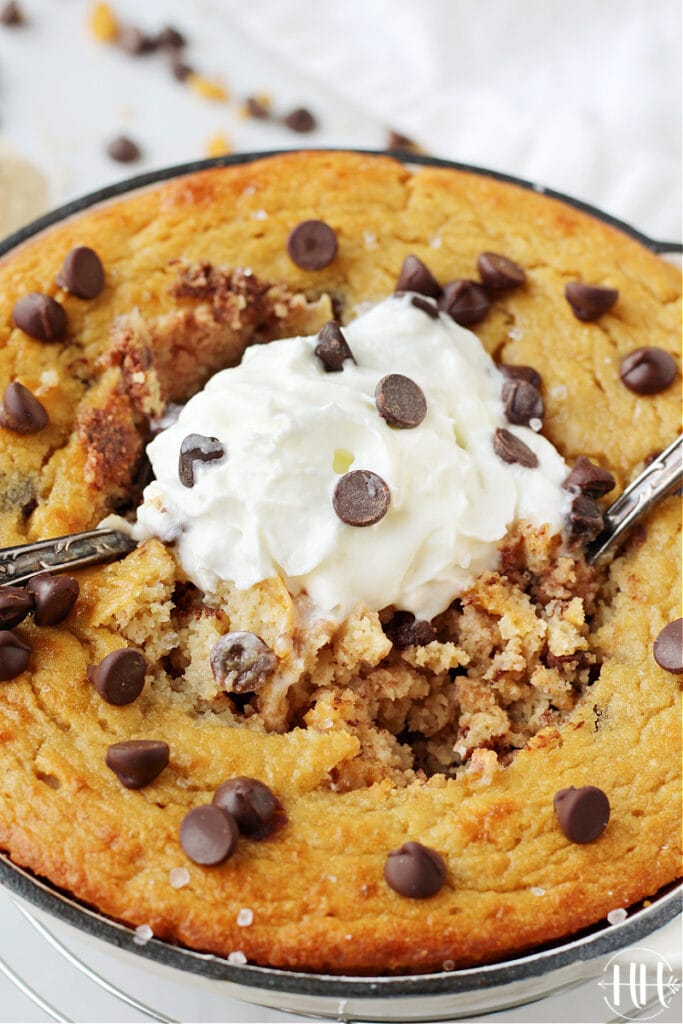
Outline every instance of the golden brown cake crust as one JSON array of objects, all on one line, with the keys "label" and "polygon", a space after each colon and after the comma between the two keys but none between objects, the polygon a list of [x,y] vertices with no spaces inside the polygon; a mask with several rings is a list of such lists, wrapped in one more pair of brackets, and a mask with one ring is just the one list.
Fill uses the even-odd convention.
[{"label": "golden brown cake crust", "polygon": [[[398,787],[389,778],[345,793],[330,790],[330,774],[358,754],[359,738],[344,729],[268,732],[195,711],[148,683],[140,700],[122,709],[105,704],[86,680],[87,667],[146,631],[129,610],[132,598],[161,622],[179,578],[173,557],[158,541],[150,541],[122,563],[78,574],[83,593],[72,616],[59,627],[17,626],[33,650],[31,671],[0,685],[0,847],[22,864],[119,920],[150,925],[155,935],[224,955],[236,949],[258,964],[347,972],[417,970],[496,959],[569,934],[653,893],[680,874],[679,679],[659,668],[652,657],[652,640],[681,610],[676,560],[680,547],[680,502],[668,499],[611,567],[606,600],[591,625],[590,644],[602,660],[601,672],[564,723],[540,730],[508,766],[492,774],[475,762],[454,780],[437,775]],[[583,453],[612,470],[621,486],[676,434],[680,381],[659,395],[639,397],[619,383],[618,359],[640,345],[658,345],[678,358],[680,274],[628,237],[553,199],[474,175],[427,167],[414,173],[393,160],[353,154],[298,153],[182,178],[79,216],[26,244],[0,262],[0,386],[19,378],[49,409],[50,427],[23,437],[0,428],[0,542],[6,544],[93,526],[130,489],[132,469],[144,442],[148,422],[176,392],[198,387],[216,367],[238,361],[245,339],[312,332],[340,306],[347,321],[359,305],[392,292],[403,258],[412,251],[426,262],[439,281],[476,276],[476,256],[485,249],[504,253],[526,269],[528,286],[500,297],[476,332],[498,361],[533,364],[544,376],[545,433],[570,463]],[[177,841],[181,818],[231,775],[254,776],[270,785],[286,810],[288,825],[263,842],[242,839],[233,858],[215,869],[189,863]],[[386,854],[411,838],[440,851],[448,866],[447,884],[430,900],[407,900],[386,887],[383,872]],[[609,794],[613,814],[604,836],[586,846],[567,842],[553,816],[553,795],[564,786],[598,785]],[[125,790],[103,761],[110,743],[138,737],[164,738],[172,748],[170,765],[157,781],[139,792]],[[41,344],[11,326],[12,307],[28,291],[43,291],[63,301],[70,325],[67,344]],[[313,217],[326,220],[338,232],[339,256],[326,270],[299,270],[287,257],[286,236],[299,221]],[[64,256],[73,245],[91,245],[103,260],[108,284],[91,303],[69,296],[53,284]],[[562,295],[570,279],[617,287],[619,303],[595,323],[579,323]],[[168,873],[180,865],[189,868],[190,884],[172,889]],[[221,278],[206,292],[199,268],[207,263]],[[237,926],[240,909],[253,910],[253,925]],[[197,337],[199,359],[183,343]]]}]

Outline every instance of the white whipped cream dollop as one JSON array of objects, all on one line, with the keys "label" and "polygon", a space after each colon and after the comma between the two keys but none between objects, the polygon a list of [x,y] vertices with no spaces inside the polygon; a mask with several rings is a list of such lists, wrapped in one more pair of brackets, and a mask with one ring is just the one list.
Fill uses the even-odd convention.
[{"label": "white whipped cream dollop", "polygon": [[[153,535],[174,543],[185,573],[211,597],[223,580],[243,589],[279,574],[293,594],[305,591],[320,613],[341,620],[359,601],[374,611],[392,605],[427,620],[445,609],[482,571],[497,566],[499,542],[519,519],[561,531],[566,494],[560,487],[569,469],[554,447],[534,430],[506,423],[501,395],[503,378],[475,335],[444,314],[432,319],[405,295],[388,298],[342,329],[357,362],[345,361],[342,372],[327,372],[314,353],[316,337],[299,337],[248,348],[240,365],[217,373],[147,449],[157,480],[146,488],[134,534],[140,539]],[[343,472],[370,469],[387,483],[392,498],[384,519],[369,527],[346,525],[333,510],[333,492]],[[376,410],[375,389],[382,376],[395,373],[410,377],[425,393],[428,413],[416,428],[400,429],[389,426]],[[226,453],[216,461],[194,463],[194,487],[183,486],[177,472],[182,439],[193,433],[218,438]],[[522,440],[539,458],[536,469],[505,463],[494,451],[492,441],[496,428],[505,428]]]}]

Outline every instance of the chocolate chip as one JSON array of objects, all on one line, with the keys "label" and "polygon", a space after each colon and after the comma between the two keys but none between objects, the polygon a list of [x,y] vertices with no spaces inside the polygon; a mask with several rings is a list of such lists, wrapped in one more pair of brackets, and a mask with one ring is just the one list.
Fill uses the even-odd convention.
[{"label": "chocolate chip", "polygon": [[469,326],[477,323],[484,319],[490,308],[490,302],[486,291],[482,285],[474,281],[459,279],[445,285],[439,303],[439,308],[452,317],[455,322],[463,326]]},{"label": "chocolate chip", "polygon": [[608,471],[593,463],[585,456],[580,456],[569,475],[563,483],[563,488],[572,491],[584,493],[595,499],[602,497],[614,488],[616,484],[614,477]]},{"label": "chocolate chip", "polygon": [[532,419],[542,419],[545,411],[543,400],[537,388],[532,384],[520,379],[507,379],[503,385],[502,398],[504,405],[504,413],[509,423],[520,425],[528,425]]},{"label": "chocolate chip", "polygon": [[669,353],[659,347],[641,347],[629,353],[620,361],[620,377],[623,384],[632,391],[640,395],[648,395],[658,393],[666,389],[674,379],[676,372],[676,363]]},{"label": "chocolate chip", "polygon": [[175,51],[172,51],[169,63],[170,68],[173,75],[178,81],[183,82],[191,75],[195,73],[193,68],[182,60]]},{"label": "chocolate chip", "polygon": [[266,683],[277,667],[277,657],[263,640],[253,633],[246,631],[236,631],[225,634],[213,645],[210,655],[211,668],[215,679],[228,692],[243,693],[256,690]]},{"label": "chocolate chip", "polygon": [[300,133],[308,133],[314,130],[318,127],[317,122],[313,114],[306,108],[301,107],[293,110],[283,118],[283,123],[291,130]]},{"label": "chocolate chip", "polygon": [[302,269],[313,271],[321,270],[329,265],[334,259],[337,253],[338,245],[336,233],[328,224],[319,220],[307,220],[302,222],[293,229],[288,237],[287,246],[288,253],[293,262]]},{"label": "chocolate chip", "polygon": [[570,787],[558,791],[554,798],[554,812],[561,830],[570,841],[577,843],[588,843],[599,837],[606,829],[610,816],[610,806],[608,798],[602,790],[591,785],[578,788]]},{"label": "chocolate chip", "polygon": [[419,425],[424,419],[427,412],[427,404],[425,396],[422,390],[412,379],[400,374],[389,374],[382,378],[378,383],[375,390],[375,399],[378,411],[390,426],[405,429],[413,428]]},{"label": "chocolate chip", "polygon": [[570,538],[588,542],[596,538],[605,526],[601,510],[593,498],[588,494],[579,494],[573,499],[567,520]]},{"label": "chocolate chip", "polygon": [[526,278],[524,270],[517,264],[505,256],[491,252],[484,252],[479,255],[477,262],[478,271],[483,284],[490,291],[496,292],[513,289],[524,285]]},{"label": "chocolate chip", "polygon": [[344,362],[348,359],[355,362],[353,354],[337,321],[331,320],[324,325],[317,336],[317,341],[314,351],[315,355],[319,358],[328,372],[338,372],[342,370]]},{"label": "chocolate chip", "polygon": [[77,580],[69,576],[63,575],[54,576],[49,573],[44,573],[30,579],[27,584],[27,589],[33,597],[35,602],[34,619],[37,626],[53,626],[63,621],[70,613],[78,597],[80,588]]},{"label": "chocolate chip", "polygon": [[125,787],[131,789],[141,789],[155,780],[168,764],[170,751],[167,742],[155,740],[134,740],[116,743],[109,747],[105,759],[106,765],[114,772]]},{"label": "chocolate chip", "polygon": [[417,149],[417,144],[409,137],[394,130],[389,130],[387,138],[386,148],[391,150],[404,151],[413,151]]},{"label": "chocolate chip", "polygon": [[418,309],[427,314],[430,318],[434,320],[438,319],[439,314],[439,310],[436,302],[428,298],[417,295],[413,295],[410,300],[411,304]]},{"label": "chocolate chip", "polygon": [[190,488],[194,486],[195,482],[194,463],[215,461],[223,457],[225,453],[222,443],[216,438],[198,434],[189,434],[182,440],[179,456],[178,471],[180,482],[186,487]]},{"label": "chocolate chip", "polygon": [[534,468],[538,466],[538,459],[534,452],[523,442],[517,437],[506,429],[496,429],[493,440],[493,447],[496,454],[504,461],[511,464],[516,463],[528,468]]},{"label": "chocolate chip", "polygon": [[412,841],[404,844],[398,849],[389,853],[385,865],[384,874],[388,885],[402,896],[414,898],[427,898],[436,894],[444,886],[447,870],[444,860],[436,851],[417,842]]},{"label": "chocolate chip", "polygon": [[143,690],[147,665],[145,658],[137,651],[131,648],[122,648],[109,654],[96,666],[88,666],[88,677],[101,697],[109,704],[120,706],[129,704],[136,700]]},{"label": "chocolate chip", "polygon": [[540,374],[532,367],[524,365],[500,364],[499,369],[508,379],[525,381],[533,385],[536,389],[540,389],[542,385],[542,379]]},{"label": "chocolate chip", "polygon": [[61,269],[56,278],[56,283],[61,287],[80,298],[87,299],[93,299],[102,291],[105,281],[104,270],[99,257],[93,249],[85,246],[79,246],[72,249],[65,258]]},{"label": "chocolate chip", "polygon": [[245,105],[248,116],[255,119],[264,120],[270,118],[270,110],[264,103],[257,98],[252,96],[247,98]]},{"label": "chocolate chip", "polygon": [[665,626],[654,641],[653,652],[656,661],[660,667],[673,674],[683,674],[683,618],[678,618]]},{"label": "chocolate chip", "polygon": [[156,41],[144,33],[137,27],[131,25],[127,26],[122,26],[119,30],[116,41],[119,47],[131,56],[138,56],[150,53],[156,49]]},{"label": "chocolate chip", "polygon": [[0,12],[0,23],[7,27],[15,27],[25,24],[25,19],[23,13],[18,3],[14,0],[10,0],[10,2],[6,3]]},{"label": "chocolate chip", "polygon": [[592,321],[611,309],[618,299],[618,290],[613,288],[583,284],[579,282],[569,282],[565,288],[565,296],[575,316],[582,321]]},{"label": "chocolate chip", "polygon": [[9,630],[1,630],[0,635],[0,681],[7,681],[15,678],[27,669],[30,660],[31,648]]},{"label": "chocolate chip", "polygon": [[65,337],[67,329],[67,321],[65,312],[62,306],[48,295],[33,292],[24,296],[15,304],[12,315],[13,324],[34,339],[48,342],[59,341]]},{"label": "chocolate chip", "polygon": [[278,809],[278,802],[271,790],[263,783],[258,780],[247,777],[235,777],[221,784],[214,795],[213,804],[228,812],[235,820],[241,833],[257,838],[263,838],[270,830]]},{"label": "chocolate chip", "polygon": [[410,291],[433,298],[439,298],[442,293],[442,289],[426,265],[415,255],[409,254],[404,260],[395,288],[396,292]]},{"label": "chocolate chip", "polygon": [[227,860],[234,851],[238,841],[239,833],[235,820],[218,806],[208,805],[195,808],[186,814],[181,824],[180,833],[181,846],[190,860],[203,866],[214,866]]},{"label": "chocolate chip", "polygon": [[183,48],[186,44],[186,39],[181,32],[172,26],[167,26],[159,32],[156,38],[156,45],[160,48],[176,50]]},{"label": "chocolate chip", "polygon": [[435,640],[436,632],[434,627],[429,621],[416,619],[413,613],[401,610],[394,613],[392,617],[383,627],[384,632],[391,642],[398,649],[403,649],[410,646],[424,646]]},{"label": "chocolate chip", "polygon": [[138,145],[131,139],[124,135],[119,135],[110,141],[106,150],[109,157],[117,162],[124,163],[129,163],[138,160],[141,156],[141,151]]},{"label": "chocolate chip", "polygon": [[357,527],[371,526],[380,521],[387,513],[391,498],[387,484],[375,472],[364,470],[354,470],[341,477],[336,486],[333,497],[333,506],[336,513],[346,524]]},{"label": "chocolate chip", "polygon": [[7,630],[12,629],[21,623],[33,609],[34,605],[33,597],[24,587],[2,586],[0,590],[0,630]]},{"label": "chocolate chip", "polygon": [[17,433],[24,434],[36,433],[45,427],[49,422],[49,416],[43,405],[32,393],[28,388],[17,382],[12,382],[6,387],[0,408],[0,426]]}]

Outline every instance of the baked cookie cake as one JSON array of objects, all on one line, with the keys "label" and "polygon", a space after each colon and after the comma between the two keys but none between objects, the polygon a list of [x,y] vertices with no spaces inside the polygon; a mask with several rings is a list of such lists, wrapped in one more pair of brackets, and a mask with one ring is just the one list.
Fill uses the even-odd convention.
[{"label": "baked cookie cake", "polygon": [[571,934],[656,893],[680,874],[680,500],[668,497],[608,564],[588,565],[583,549],[601,531],[603,509],[677,433],[679,398],[679,272],[624,234],[548,197],[480,176],[361,154],[302,152],[197,173],[136,193],[59,224],[11,252],[0,264],[0,541],[5,546],[115,523],[138,542],[128,556],[107,566],[0,588],[0,848],[18,863],[142,933],[254,964],[350,973],[425,971],[500,959]]}]

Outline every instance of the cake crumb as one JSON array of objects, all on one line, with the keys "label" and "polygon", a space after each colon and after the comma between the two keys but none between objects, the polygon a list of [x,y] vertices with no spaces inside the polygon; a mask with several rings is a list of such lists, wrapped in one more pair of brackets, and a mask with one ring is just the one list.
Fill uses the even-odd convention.
[{"label": "cake crumb", "polygon": [[228,91],[222,83],[216,80],[209,79],[197,74],[190,74],[187,79],[188,86],[199,96],[209,101],[216,101],[220,102],[227,101],[230,97]]},{"label": "cake crumb", "polygon": [[248,961],[246,955],[241,950],[237,950],[229,953],[227,958],[229,963],[233,964],[246,965]]},{"label": "cake crumb", "polygon": [[180,889],[188,885],[190,881],[190,874],[186,867],[175,867],[170,870],[169,877],[171,887],[175,889]]},{"label": "cake crumb", "polygon": [[225,133],[219,132],[209,138],[205,146],[205,154],[209,157],[216,157],[230,153],[232,149],[231,145]]},{"label": "cake crumb", "polygon": [[607,920],[611,926],[621,923],[626,920],[628,915],[626,910],[623,908],[616,908],[607,913]]},{"label": "cake crumb", "polygon": [[143,946],[147,944],[153,937],[153,933],[152,929],[149,925],[145,924],[136,927],[133,940],[136,945]]},{"label": "cake crumb", "polygon": [[117,38],[119,30],[118,24],[115,16],[110,6],[102,2],[98,2],[91,8],[89,18],[89,26],[91,33],[98,41],[106,43],[112,42]]},{"label": "cake crumb", "polygon": [[254,917],[253,911],[249,908],[242,908],[239,912],[236,920],[239,927],[248,927],[253,923]]}]

